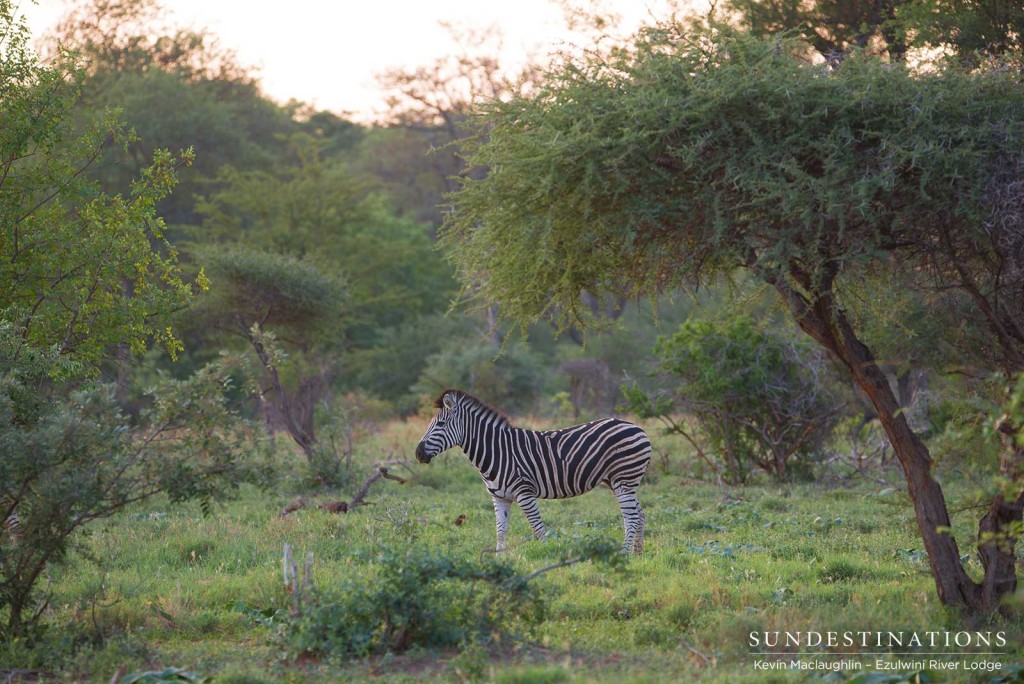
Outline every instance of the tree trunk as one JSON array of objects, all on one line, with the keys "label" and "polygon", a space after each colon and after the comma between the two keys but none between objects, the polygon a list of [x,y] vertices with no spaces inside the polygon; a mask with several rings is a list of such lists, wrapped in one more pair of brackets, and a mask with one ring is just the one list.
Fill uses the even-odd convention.
[{"label": "tree trunk", "polygon": [[[985,573],[981,588],[982,601],[990,605],[997,606],[1001,597],[1015,591],[1017,587],[1015,550],[1018,534],[1012,530],[1024,519],[1024,490],[1019,489],[1016,497],[1012,502],[1007,501],[1004,494],[998,495],[979,524],[979,554]],[[1007,417],[998,424],[998,432],[1006,448],[1000,463],[1000,474],[1012,483],[1019,480],[1024,462],[1024,448],[1020,447],[1018,440],[1019,427]]]},{"label": "tree trunk", "polygon": [[[865,391],[874,406],[895,453],[903,468],[905,478],[940,599],[944,605],[974,609],[983,607],[979,602],[978,587],[968,576],[960,560],[960,553],[955,539],[949,531],[951,526],[947,508],[941,486],[931,476],[932,460],[926,446],[908,425],[886,377],[875,363],[868,349],[855,338],[844,335],[853,345],[842,358],[859,386]],[[852,335],[844,314],[837,312],[836,317]]]},{"label": "tree trunk", "polygon": [[[973,613],[996,609],[1001,596],[1016,586],[1014,565],[1005,558],[989,558],[985,582],[981,587],[971,580],[963,566],[956,541],[949,532],[950,520],[941,486],[931,475],[932,460],[926,446],[907,423],[891,385],[870,351],[857,337],[846,315],[835,300],[831,284],[835,274],[827,274],[812,289],[803,273],[794,277],[809,292],[813,292],[813,299],[798,292],[780,275],[761,273],[781,295],[801,328],[815,340],[835,355],[848,369],[854,382],[869,398],[901,464],[940,600],[945,605]],[[997,500],[986,519],[993,529],[1000,529],[1008,518]],[[980,550],[984,559],[986,548],[983,544]]]},{"label": "tree trunk", "polygon": [[243,328],[244,334],[254,349],[262,365],[268,373],[274,390],[277,395],[282,416],[286,429],[293,440],[301,449],[309,462],[313,463],[316,455],[315,448],[317,441],[311,428],[308,432],[300,423],[296,416],[291,402],[282,385],[278,371],[265,347],[259,338],[251,332]]},{"label": "tree trunk", "polygon": [[1005,530],[1008,524],[1021,521],[1024,507],[1024,494],[1021,494],[1014,503],[1007,503],[1002,495],[997,497],[979,524],[979,553],[985,572],[981,588],[981,604],[998,609],[1002,597],[1015,591],[1017,587],[1015,549],[1017,539],[1006,535]]}]

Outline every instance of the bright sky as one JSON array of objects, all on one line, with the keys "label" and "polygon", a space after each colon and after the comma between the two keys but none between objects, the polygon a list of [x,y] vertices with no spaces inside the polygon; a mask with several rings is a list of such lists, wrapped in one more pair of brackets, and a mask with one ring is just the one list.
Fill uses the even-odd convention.
[{"label": "bright sky", "polygon": [[[390,68],[428,64],[450,51],[453,44],[440,22],[478,28],[497,24],[504,35],[504,63],[522,64],[528,54],[547,55],[572,39],[564,23],[561,8],[551,0],[289,0],[283,3],[246,0],[162,0],[161,4],[172,11],[173,24],[207,29],[219,37],[225,47],[235,50],[243,64],[255,67],[266,93],[282,103],[292,98],[340,113],[350,113],[363,120],[381,108],[383,96],[374,76]],[[37,37],[56,23],[67,7],[66,0],[15,0],[29,21],[33,34]],[[606,0],[602,5],[623,16],[625,27],[634,28],[653,14],[660,17],[667,12],[667,0]]]}]

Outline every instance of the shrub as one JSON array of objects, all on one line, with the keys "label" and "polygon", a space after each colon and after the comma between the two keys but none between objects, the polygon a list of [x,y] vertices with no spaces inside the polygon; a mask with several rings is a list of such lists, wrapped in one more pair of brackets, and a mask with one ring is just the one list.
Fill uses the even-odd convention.
[{"label": "shrub", "polygon": [[[688,319],[673,336],[660,338],[655,347],[663,376],[675,387],[670,392],[648,393],[635,384],[625,390],[629,408],[644,417],[662,418],[671,432],[681,433],[724,478],[731,482],[743,482],[753,467],[758,467],[780,479],[785,478],[790,460],[804,466],[829,435],[838,416],[839,404],[824,381],[825,361],[823,353],[779,332],[760,329],[748,316],[738,315],[721,322]],[[697,425],[693,433],[686,424],[674,417],[681,413],[691,417]]]},{"label": "shrub", "polygon": [[588,560],[596,560],[616,570],[624,567],[626,556],[620,553],[618,544],[606,539],[585,539],[574,545],[561,560],[524,575],[517,575],[511,562],[489,556],[478,560],[453,559],[437,551],[411,546],[402,551],[384,550],[371,576],[351,579],[328,592],[297,593],[293,598],[291,617],[281,635],[288,650],[297,656],[306,653],[344,657],[403,651],[416,646],[439,648],[479,644],[499,635],[514,637],[520,630],[527,631],[544,620],[544,607],[538,587],[531,581],[546,572]]},{"label": "shrub", "polygon": [[231,384],[231,358],[203,368],[185,382],[168,380],[152,392],[153,405],[136,422],[124,415],[116,405],[114,387],[87,380],[68,392],[47,390],[47,381],[64,362],[58,354],[35,352],[14,335],[12,326],[0,323],[0,454],[0,579],[0,642],[24,637],[31,643],[39,638],[48,595],[38,585],[49,565],[65,560],[77,534],[93,521],[109,517],[132,504],[164,493],[174,502],[197,499],[206,511],[212,499],[228,495],[243,481],[263,479],[268,474],[249,458],[261,445],[253,439],[253,426],[238,417],[224,397]]},{"label": "shrub", "polygon": [[545,378],[543,361],[525,345],[509,342],[503,350],[488,342],[468,347],[461,343],[452,344],[439,353],[430,357],[415,390],[433,399],[443,388],[456,387],[465,390],[509,413],[521,413],[529,410],[542,389]]},{"label": "shrub", "polygon": [[358,656],[386,652],[401,652],[414,646],[437,647],[456,646],[512,628],[517,623],[529,626],[542,620],[542,606],[532,585],[516,575],[511,564],[493,559],[474,561],[452,559],[437,553],[414,548],[403,552],[386,551],[381,557],[374,580],[357,579],[345,582],[332,591],[315,593],[288,625],[284,635],[287,646],[292,652]]}]

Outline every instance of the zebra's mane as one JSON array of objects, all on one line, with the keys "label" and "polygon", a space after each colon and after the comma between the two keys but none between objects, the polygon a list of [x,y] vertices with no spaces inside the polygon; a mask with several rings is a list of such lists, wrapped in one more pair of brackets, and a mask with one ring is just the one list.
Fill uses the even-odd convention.
[{"label": "zebra's mane", "polygon": [[443,400],[446,394],[453,394],[459,396],[463,402],[483,413],[497,419],[499,423],[506,427],[512,427],[511,421],[505,414],[472,395],[462,390],[456,389],[445,389],[434,402],[434,408],[439,409],[443,407]]}]

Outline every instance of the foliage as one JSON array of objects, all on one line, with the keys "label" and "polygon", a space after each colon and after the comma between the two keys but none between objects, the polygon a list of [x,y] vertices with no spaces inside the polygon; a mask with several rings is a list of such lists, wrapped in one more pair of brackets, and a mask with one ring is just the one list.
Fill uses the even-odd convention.
[{"label": "foliage", "polygon": [[375,395],[389,402],[395,411],[402,414],[414,413],[419,409],[422,398],[416,391],[435,396],[443,387],[436,387],[446,379],[443,375],[435,378],[429,367],[433,360],[437,361],[444,350],[461,344],[468,339],[477,339],[478,333],[467,318],[438,312],[415,317],[396,327],[379,330],[379,342],[372,347],[352,350],[346,357],[346,384],[359,388],[371,388]]},{"label": "foliage", "polygon": [[1017,60],[1021,54],[1020,29],[1024,22],[1024,4],[1017,0],[873,0],[866,2],[843,0],[817,0],[813,2],[795,2],[791,0],[729,0],[724,6],[727,12],[738,17],[738,24],[757,36],[767,37],[786,32],[798,33],[832,64],[839,64],[851,51],[864,50],[887,56],[891,61],[919,58],[938,48],[963,66],[976,67],[993,57],[1005,60]]},{"label": "foliage", "polygon": [[246,78],[233,53],[220,47],[215,38],[206,31],[175,28],[164,23],[168,12],[155,0],[76,0],[68,9],[51,39],[51,51],[56,51],[61,46],[74,48],[91,73],[103,71],[116,72],[139,72],[158,70],[179,75],[188,80],[209,79],[232,80]]},{"label": "foliage", "polygon": [[66,393],[40,390],[64,363],[58,350],[39,352],[25,345],[9,322],[0,328],[0,448],[5,457],[0,462],[0,518],[17,521],[13,528],[0,531],[0,613],[6,621],[0,629],[0,640],[38,636],[39,621],[47,605],[48,594],[37,585],[49,565],[65,560],[74,546],[76,536],[94,520],[109,517],[135,503],[164,493],[174,502],[199,499],[207,511],[212,500],[229,494],[242,483],[264,476],[252,458],[259,444],[253,442],[251,425],[239,419],[224,398],[236,363],[229,359],[202,369],[186,381],[167,381],[151,390],[152,405],[135,424],[120,412],[111,386],[89,381]]},{"label": "foliage", "polygon": [[436,228],[441,225],[444,194],[454,189],[452,178],[460,168],[455,150],[450,145],[447,133],[432,127],[425,130],[397,126],[372,128],[366,131],[358,146],[353,164],[362,173],[374,178],[386,188],[389,198],[399,215]]},{"label": "foliage", "polygon": [[179,192],[159,202],[160,213],[171,225],[195,222],[194,196],[203,190],[202,180],[215,174],[222,165],[230,163],[269,167],[283,150],[279,141],[293,126],[288,111],[265,98],[248,69],[207,30],[176,26],[166,18],[174,15],[154,0],[79,0],[69,6],[68,11],[47,41],[47,57],[63,49],[73,51],[84,68],[82,112],[118,109],[137,134],[127,147],[106,149],[93,173],[107,193],[123,193],[158,148],[180,149],[190,145],[199,151],[194,173],[183,178]]},{"label": "foliage", "polygon": [[1009,446],[1017,448],[1024,448],[1024,432],[1020,428],[1024,423],[1024,374],[1020,375],[1007,387],[1001,414],[992,424],[992,428],[1004,435]]},{"label": "foliage", "polygon": [[497,56],[501,49],[502,35],[494,26],[479,31],[464,26],[444,25],[457,49],[432,63],[412,69],[392,69],[377,76],[381,86],[387,94],[388,118],[394,125],[383,131],[376,131],[367,137],[362,156],[365,166],[380,178],[391,179],[400,203],[412,196],[420,199],[416,218],[440,226],[442,219],[442,195],[455,189],[453,178],[465,168],[459,150],[460,141],[467,135],[466,122],[477,101],[483,98],[500,97],[507,93],[528,88],[535,69],[529,64],[516,73],[501,64]]},{"label": "foliage", "polygon": [[896,10],[897,24],[913,38],[914,45],[947,48],[964,66],[978,66],[993,57],[1018,61],[1022,55],[1021,30],[1024,26],[1024,4],[1018,0],[1003,1],[983,0],[913,0],[905,3]]},{"label": "foliage", "polygon": [[[194,287],[183,280],[175,252],[163,239],[164,223],[155,213],[155,204],[174,188],[176,167],[191,163],[191,150],[177,157],[159,150],[125,197],[102,194],[84,174],[109,140],[128,142],[131,138],[112,116],[98,118],[80,131],[73,116],[81,73],[63,57],[53,65],[41,65],[27,47],[27,30],[12,21],[10,3],[0,4],[0,18],[6,30],[5,58],[0,69],[4,130],[0,138],[0,253],[0,305],[6,320],[17,321],[19,336],[40,349],[56,345],[61,353],[75,358],[84,374],[94,373],[108,346],[122,342],[138,353],[154,340],[173,355],[181,346],[167,326],[168,316],[191,302]],[[201,289],[206,284],[201,271],[196,284]]]},{"label": "foliage", "polygon": [[[318,443],[314,418],[316,406],[323,398],[337,363],[326,350],[338,349],[347,298],[343,281],[330,273],[326,273],[309,261],[239,246],[231,245],[199,252],[211,267],[211,273],[223,283],[216,295],[205,302],[198,313],[215,328],[243,338],[255,353],[268,387],[258,395],[265,421],[273,428],[283,427],[303,452],[318,478],[336,469],[333,456],[323,452]],[[278,341],[278,331],[289,343],[290,356]]]},{"label": "foliage", "polygon": [[414,388],[420,395],[432,399],[446,388],[460,388],[505,411],[520,412],[528,410],[545,382],[542,360],[525,344],[509,343],[503,349],[486,342],[467,344],[465,338],[456,338],[448,343],[440,352],[429,357],[420,377]]},{"label": "foliage", "polygon": [[320,142],[302,134],[291,141],[300,159],[299,164],[273,173],[255,170],[244,171],[229,167],[221,170],[213,185],[214,190],[199,201],[197,210],[203,217],[202,227],[195,232],[196,239],[206,243],[241,243],[248,247],[314,262],[320,269],[345,276],[351,296],[349,316],[354,321],[349,333],[362,347],[372,341],[377,328],[398,325],[414,313],[442,310],[453,287],[450,274],[433,252],[426,226],[397,217],[367,179],[342,162],[321,159]]},{"label": "foliage", "polygon": [[841,62],[846,52],[857,49],[870,49],[887,52],[894,60],[902,59],[907,49],[905,30],[893,19],[907,0],[817,0],[810,2],[795,0],[728,0],[724,9],[739,16],[738,24],[756,36],[767,37],[789,31],[797,32],[821,55],[834,64]]},{"label": "foliage", "polygon": [[[287,114],[263,99],[255,87],[240,85],[229,91],[207,81],[193,83],[161,70],[117,73],[102,81],[95,76],[87,83],[85,109],[117,108],[132,127],[135,137],[128,146],[106,150],[93,174],[108,193],[122,192],[156,148],[178,149],[187,146],[197,150],[193,171],[182,178],[178,191],[160,202],[159,210],[174,232],[180,225],[197,223],[196,197],[208,189],[208,181],[225,163],[265,167],[272,165],[283,147],[273,136],[284,137],[291,127]],[[166,102],[174,102],[176,107],[166,108]]]},{"label": "foliage", "polygon": [[[481,301],[501,301],[504,314],[517,320],[553,315],[566,326],[583,317],[577,299],[579,291],[648,291],[702,281],[746,264],[762,275],[802,261],[810,289],[824,264],[853,275],[888,250],[936,268],[921,273],[940,275],[954,257],[976,267],[966,236],[985,238],[976,247],[994,250],[1015,231],[987,200],[1018,168],[1006,143],[1021,136],[1015,75],[1003,72],[975,76],[954,72],[918,74],[868,58],[848,59],[840,70],[828,70],[802,60],[802,46],[786,41],[756,41],[722,29],[696,39],[671,24],[641,33],[635,46],[602,61],[571,63],[553,72],[535,96],[487,103],[482,120],[490,128],[471,150],[471,162],[492,169],[485,178],[465,178],[443,237]],[[1000,301],[1010,319],[1014,300],[1005,289]],[[983,225],[1003,226],[1003,236],[985,237]]]},{"label": "foliage", "polygon": [[442,648],[491,637],[492,633],[507,631],[519,622],[528,627],[543,618],[542,605],[532,585],[516,574],[513,565],[490,558],[479,561],[456,559],[415,547],[402,552],[386,550],[381,555],[377,572],[371,583],[351,582],[316,596],[287,627],[285,639],[289,649],[296,654],[308,653],[353,656],[404,651],[415,646]]},{"label": "foliage", "polygon": [[716,460],[716,469],[731,483],[743,482],[754,465],[781,479],[793,461],[806,468],[833,430],[840,406],[830,392],[823,353],[783,333],[758,329],[750,318],[740,315],[721,322],[690,318],[672,336],[659,338],[654,351],[673,389],[666,395],[651,397],[634,385],[627,393],[631,410],[646,418],[657,417],[668,423],[669,429],[689,437],[688,429],[673,416],[682,413],[695,419],[700,430],[694,438],[702,454]]},{"label": "foliage", "polygon": [[[193,287],[184,281],[175,250],[163,239],[164,224],[154,207],[176,184],[175,167],[191,162],[191,151],[176,158],[162,151],[131,185],[128,196],[104,194],[85,174],[109,140],[132,141],[113,115],[97,119],[80,130],[73,111],[80,92],[82,72],[66,55],[44,64],[27,48],[27,28],[14,20],[10,1],[0,0],[0,20],[4,25],[4,59],[0,66],[4,128],[0,138],[0,383],[0,516],[5,523],[0,538],[0,640],[37,639],[49,594],[38,586],[50,566],[67,560],[78,534],[96,519],[108,518],[131,504],[165,493],[174,502],[199,499],[204,507],[258,474],[256,466],[243,460],[255,451],[250,432],[225,400],[234,362],[226,360],[207,366],[187,380],[163,382],[151,392],[151,405],[136,422],[121,414],[113,386],[94,380],[113,348],[141,352],[155,341],[173,355],[182,347],[169,326],[170,315],[192,303]],[[204,290],[207,282],[200,268],[195,285]]]},{"label": "foliage", "polygon": [[202,304],[216,325],[233,328],[244,333],[254,324],[287,330],[293,335],[305,335],[309,345],[320,326],[334,333],[338,332],[338,319],[344,315],[344,305],[347,299],[344,280],[309,261],[239,245],[200,251],[199,256],[210,270],[219,286]]},{"label": "foliage", "polygon": [[[361,389],[358,380],[370,377],[392,387],[389,398],[404,395],[421,370],[425,351],[412,368],[385,357],[377,367],[367,368],[367,361],[397,352],[391,333],[398,329],[413,330],[424,315],[442,310],[454,285],[446,267],[433,251],[425,226],[396,217],[365,179],[341,163],[322,160],[318,141],[301,134],[292,141],[300,150],[301,164],[274,174],[256,170],[222,169],[209,195],[198,203],[204,224],[195,232],[195,253],[206,265],[212,278],[225,286],[204,303],[202,315],[218,329],[244,337],[264,363],[270,387],[262,403],[271,428],[284,427],[303,450],[319,482],[338,482],[338,455],[319,443],[315,412],[337,390]],[[253,324],[274,337],[279,359],[260,351],[264,345],[252,331]]]}]

